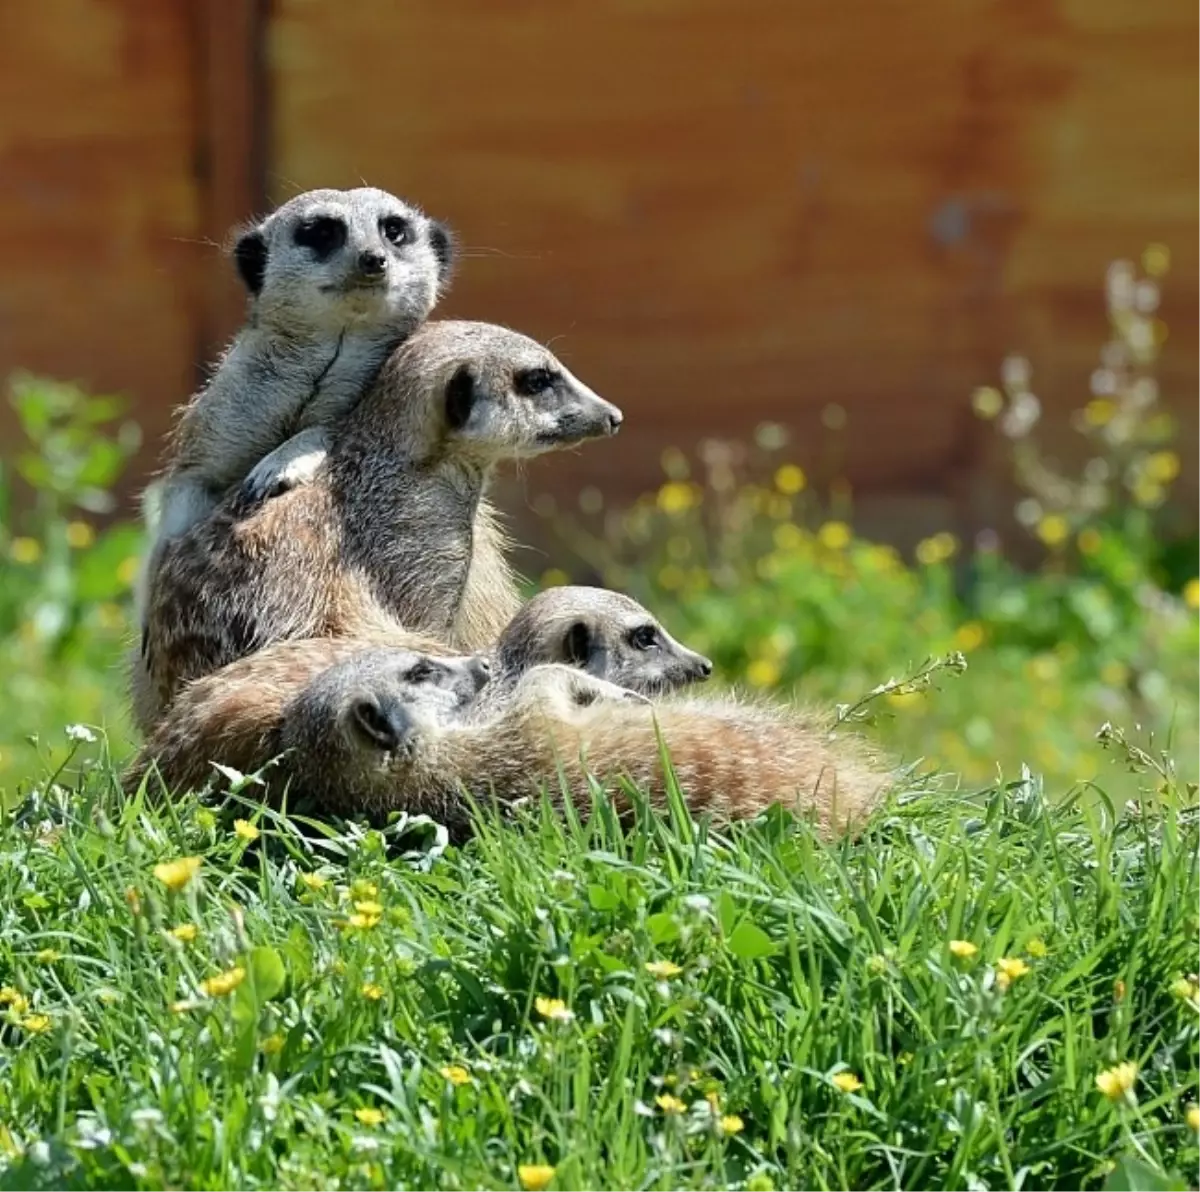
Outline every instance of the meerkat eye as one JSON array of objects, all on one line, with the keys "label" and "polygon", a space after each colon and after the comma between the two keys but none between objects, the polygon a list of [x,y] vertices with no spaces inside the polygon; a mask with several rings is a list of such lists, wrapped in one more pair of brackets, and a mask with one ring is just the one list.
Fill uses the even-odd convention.
[{"label": "meerkat eye", "polygon": [[409,668],[405,675],[405,681],[412,683],[427,683],[434,679],[437,673],[437,669],[433,663],[426,659],[422,659]]},{"label": "meerkat eye", "polygon": [[531,397],[537,396],[553,388],[558,378],[555,372],[546,368],[519,369],[515,374],[513,383],[515,392],[520,396]]},{"label": "meerkat eye", "polygon": [[380,229],[384,238],[394,245],[399,246],[412,241],[414,237],[411,223],[403,217],[394,215],[383,218],[380,224]]},{"label": "meerkat eye", "polygon": [[339,219],[329,216],[316,216],[302,221],[296,228],[293,239],[297,246],[313,250],[321,258],[327,257],[344,245],[346,238],[346,225]]},{"label": "meerkat eye", "polygon": [[658,644],[658,635],[656,627],[652,625],[642,625],[634,628],[629,635],[629,641],[632,647],[639,650],[649,650],[655,648]]}]

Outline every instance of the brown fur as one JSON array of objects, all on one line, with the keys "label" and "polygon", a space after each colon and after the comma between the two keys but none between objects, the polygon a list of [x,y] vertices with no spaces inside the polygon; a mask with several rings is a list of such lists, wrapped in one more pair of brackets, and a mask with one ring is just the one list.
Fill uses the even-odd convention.
[{"label": "brown fur", "polygon": [[[501,459],[529,457],[616,431],[621,414],[577,381],[550,353],[524,336],[492,325],[449,321],[424,324],[392,356],[373,388],[346,418],[314,480],[249,509],[237,494],[185,535],[167,543],[153,581],[141,658],[134,659],[132,680],[135,720],[147,733],[184,683],[283,639],[346,637],[421,648],[413,633],[471,652],[493,643],[520,606],[515,581],[504,555],[506,541],[484,493],[493,467]],[[540,369],[555,377],[554,387],[534,396],[520,393],[520,379]],[[453,426],[451,394],[470,394],[465,424]]]},{"label": "brown fur", "polygon": [[[135,782],[154,759],[171,790],[199,785],[213,760],[253,771],[282,749],[289,750],[276,773],[276,791],[286,782],[326,812],[382,815],[393,810],[428,813],[462,836],[470,826],[463,789],[508,807],[544,788],[557,800],[565,783],[569,798],[583,811],[591,804],[587,774],[603,779],[619,808],[629,809],[619,779],[630,779],[660,808],[667,802],[667,778],[658,753],[660,731],[686,803],[693,814],[711,812],[718,821],[750,818],[777,802],[811,815],[824,835],[833,835],[862,823],[890,783],[886,769],[860,738],[832,726],[828,717],[796,708],[719,699],[677,698],[646,706],[604,694],[613,687],[565,666],[538,666],[523,677],[509,700],[477,720],[468,715],[448,716],[427,704],[420,692],[406,691],[393,749],[383,750],[348,726],[347,704],[364,690],[362,668],[351,643],[294,643],[267,650],[195,683],[182,693],[130,771]],[[389,690],[389,681],[372,678],[367,688]]]}]

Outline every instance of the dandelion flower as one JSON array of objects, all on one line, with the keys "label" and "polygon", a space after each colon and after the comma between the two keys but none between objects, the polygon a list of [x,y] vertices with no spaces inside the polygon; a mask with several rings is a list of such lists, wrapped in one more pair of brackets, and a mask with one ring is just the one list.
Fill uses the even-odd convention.
[{"label": "dandelion flower", "polygon": [[776,488],[785,495],[796,495],[806,487],[806,475],[799,466],[792,464],[784,464],[776,471],[774,479]]},{"label": "dandelion flower", "polygon": [[696,496],[692,485],[686,482],[678,481],[673,481],[665,484],[661,487],[657,495],[657,503],[660,510],[668,515],[672,515],[684,512],[691,508],[696,502]]},{"label": "dandelion flower", "polygon": [[961,959],[967,959],[975,956],[978,952],[978,947],[971,941],[960,939],[954,939],[949,942],[948,947],[951,954],[955,957]]},{"label": "dandelion flower", "polygon": [[1035,937],[1028,942],[1026,949],[1029,955],[1037,959],[1045,958],[1048,954],[1049,950],[1044,941],[1039,937]]},{"label": "dandelion flower", "polygon": [[849,526],[845,523],[840,521],[830,521],[821,526],[818,532],[818,539],[823,546],[831,550],[843,550],[850,544],[852,536]]},{"label": "dandelion flower", "polygon": [[652,976],[658,979],[669,979],[679,975],[683,970],[680,966],[669,960],[647,962],[644,966],[646,971]]},{"label": "dandelion flower", "polygon": [[1136,1063],[1126,1061],[1099,1073],[1095,1078],[1096,1087],[1110,1100],[1117,1101],[1126,1097],[1131,1091],[1136,1081],[1138,1071]]},{"label": "dandelion flower", "polygon": [[185,923],[172,928],[169,933],[174,939],[184,943],[189,943],[195,940],[198,934],[198,928],[196,924],[192,923]]},{"label": "dandelion flower", "polygon": [[378,886],[373,882],[363,879],[355,879],[351,885],[350,890],[350,894],[353,899],[375,899],[378,895]]},{"label": "dandelion flower", "polygon": [[60,959],[62,954],[55,949],[51,948],[46,948],[39,951],[35,956],[36,961],[43,964],[50,964],[54,963]]},{"label": "dandelion flower", "polygon": [[376,1127],[382,1124],[385,1118],[383,1111],[374,1107],[360,1107],[355,1112],[356,1119],[363,1125],[369,1127]]},{"label": "dandelion flower", "polygon": [[384,995],[384,991],[383,987],[375,983],[367,982],[362,985],[360,991],[363,997],[373,1001],[379,1001]]},{"label": "dandelion flower", "polygon": [[685,1102],[671,1094],[660,1094],[656,1099],[656,1103],[663,1112],[670,1115],[676,1115],[682,1113],[686,1108]]},{"label": "dandelion flower", "polygon": [[561,999],[538,996],[535,1000],[535,1007],[538,1014],[551,1021],[567,1022],[573,1018],[573,1014]]},{"label": "dandelion flower", "polygon": [[832,1082],[842,1093],[853,1093],[861,1090],[864,1086],[860,1078],[855,1074],[847,1070],[842,1070],[831,1077]]},{"label": "dandelion flower", "polygon": [[233,992],[245,980],[246,972],[242,966],[236,966],[221,974],[207,979],[200,983],[201,990],[209,997],[223,997]]},{"label": "dandelion flower", "polygon": [[276,1032],[264,1039],[260,1045],[260,1049],[264,1054],[273,1055],[280,1053],[284,1047],[285,1041],[282,1034]]},{"label": "dandelion flower", "polygon": [[[190,883],[201,868],[201,858],[193,856],[157,864],[153,871],[155,877],[171,891],[178,892]],[[133,900],[129,899],[127,891],[127,898],[133,906]],[[134,914],[139,913],[136,908]]]},{"label": "dandelion flower", "polygon": [[521,1164],[517,1170],[518,1178],[522,1188],[529,1192],[540,1192],[548,1186],[555,1174],[555,1167],[543,1164]]},{"label": "dandelion flower", "polygon": [[50,1028],[52,1021],[49,1015],[38,1013],[26,1014],[20,1021],[20,1025],[27,1031],[31,1033],[43,1033]]},{"label": "dandelion flower", "polygon": [[1028,974],[1032,970],[1026,961],[1017,957],[1004,957],[996,961],[995,965],[997,972],[997,982],[1004,991],[1016,980]]},{"label": "dandelion flower", "polygon": [[41,544],[35,539],[27,537],[15,537],[10,544],[10,555],[14,561],[24,564],[31,564],[37,562],[42,554]]},{"label": "dandelion flower", "polygon": [[1183,597],[1186,604],[1191,608],[1195,610],[1200,608],[1200,578],[1193,578],[1186,583],[1183,589]]},{"label": "dandelion flower", "polygon": [[378,918],[382,916],[384,908],[379,902],[367,899],[354,902],[354,908],[357,913],[370,917]]},{"label": "dandelion flower", "polygon": [[368,930],[373,928],[379,924],[381,920],[381,916],[361,913],[356,913],[349,916],[346,921],[348,926],[355,929],[364,930]]},{"label": "dandelion flower", "polygon": [[1052,548],[1060,547],[1070,535],[1070,526],[1066,518],[1057,514],[1050,514],[1041,519],[1036,527],[1037,535],[1044,544]]},{"label": "dandelion flower", "polygon": [[299,878],[300,882],[311,891],[318,891],[324,888],[328,883],[328,879],[320,874],[314,873],[300,873]]},{"label": "dandelion flower", "polygon": [[744,1128],[744,1121],[739,1115],[723,1115],[719,1122],[721,1133],[727,1135],[733,1135],[741,1132]]},{"label": "dandelion flower", "polygon": [[456,1087],[458,1087],[472,1083],[472,1078],[467,1069],[460,1065],[449,1065],[441,1067],[439,1071],[443,1078]]},{"label": "dandelion flower", "polygon": [[1185,977],[1181,977],[1172,982],[1170,990],[1175,997],[1185,1001],[1196,1001],[1200,993],[1200,988],[1195,980]]},{"label": "dandelion flower", "polygon": [[249,843],[255,841],[260,835],[259,829],[255,825],[244,819],[236,819],[233,826],[235,835],[240,839]]},{"label": "dandelion flower", "polygon": [[1200,1106],[1193,1104],[1187,1107],[1185,1118],[1188,1126],[1194,1131],[1200,1132]]}]

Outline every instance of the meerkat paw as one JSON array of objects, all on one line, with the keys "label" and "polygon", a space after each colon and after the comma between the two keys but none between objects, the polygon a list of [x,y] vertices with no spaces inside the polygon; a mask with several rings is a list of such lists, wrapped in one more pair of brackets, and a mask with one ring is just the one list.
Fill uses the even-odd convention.
[{"label": "meerkat paw", "polygon": [[255,505],[312,482],[328,456],[328,437],[322,428],[309,428],[302,431],[263,458],[251,471],[242,484],[239,495],[241,504]]}]

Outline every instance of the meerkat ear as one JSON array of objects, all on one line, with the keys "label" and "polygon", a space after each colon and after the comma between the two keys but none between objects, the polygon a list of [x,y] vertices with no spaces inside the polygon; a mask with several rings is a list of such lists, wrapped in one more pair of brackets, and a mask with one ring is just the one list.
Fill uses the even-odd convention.
[{"label": "meerkat ear", "polygon": [[464,364],[459,366],[446,386],[445,395],[445,415],[448,426],[454,430],[460,430],[466,425],[476,404],[484,394],[483,388],[479,382],[471,365]]},{"label": "meerkat ear", "polygon": [[582,667],[586,665],[591,652],[592,638],[591,629],[585,621],[576,621],[569,627],[564,636],[562,644],[564,659],[568,664]]},{"label": "meerkat ear", "polygon": [[380,701],[370,696],[363,696],[353,701],[350,710],[351,723],[369,745],[386,752],[393,752],[399,748],[408,736],[412,727],[410,718],[397,701],[387,699]]},{"label": "meerkat ear", "polygon": [[448,225],[436,220],[429,220],[429,237],[431,246],[438,264],[438,288],[444,287],[450,279],[456,263],[457,245],[455,235]]},{"label": "meerkat ear", "polygon": [[238,273],[249,292],[256,296],[260,293],[264,281],[268,255],[268,251],[265,239],[257,228],[240,235],[235,244],[233,254]]}]

